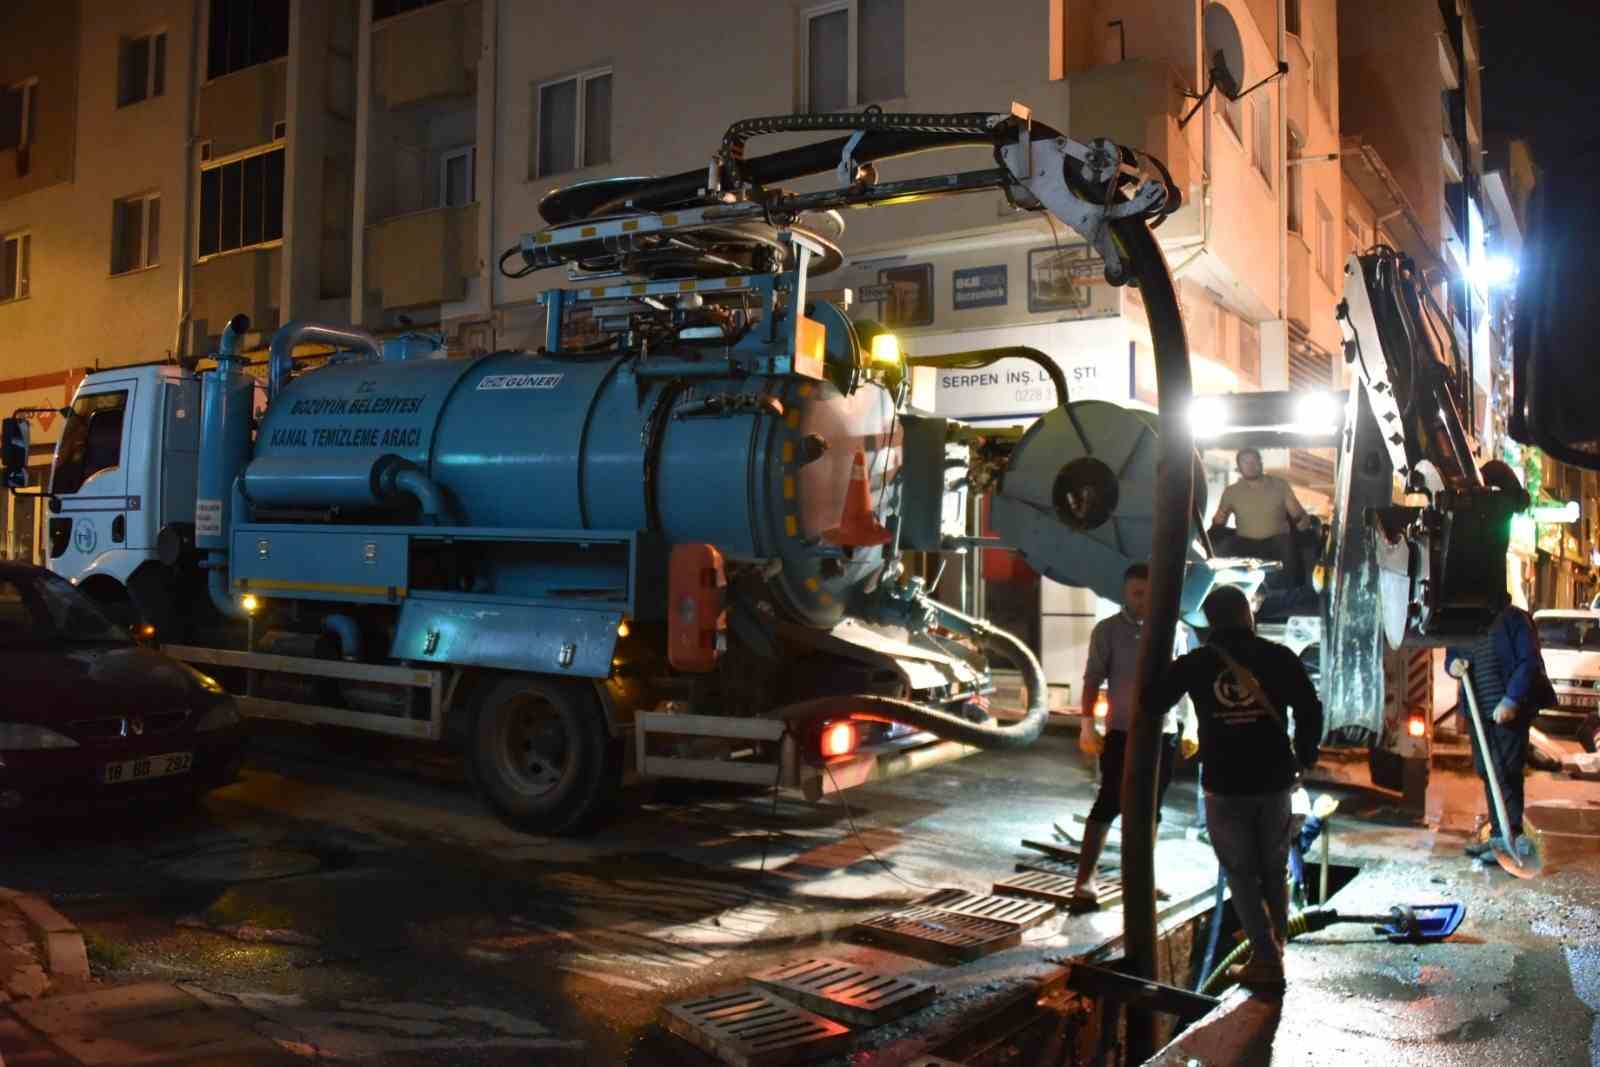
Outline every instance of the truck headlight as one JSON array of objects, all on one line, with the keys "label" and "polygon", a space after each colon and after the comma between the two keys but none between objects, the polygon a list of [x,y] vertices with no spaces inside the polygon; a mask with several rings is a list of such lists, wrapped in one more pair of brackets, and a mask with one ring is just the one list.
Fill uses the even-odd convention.
[{"label": "truck headlight", "polygon": [[209,709],[199,718],[194,728],[196,732],[211,732],[228,729],[237,726],[242,720],[231,701],[218,704]]},{"label": "truck headlight", "polygon": [[51,729],[33,724],[0,722],[0,751],[63,749],[78,747],[78,743],[71,738]]}]

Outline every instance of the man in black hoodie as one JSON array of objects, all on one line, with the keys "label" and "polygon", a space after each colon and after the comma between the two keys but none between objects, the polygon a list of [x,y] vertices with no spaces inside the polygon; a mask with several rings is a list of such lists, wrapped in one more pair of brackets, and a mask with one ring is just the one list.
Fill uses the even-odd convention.
[{"label": "man in black hoodie", "polygon": [[[1202,606],[1210,630],[1207,643],[1177,660],[1160,680],[1153,695],[1154,707],[1165,710],[1186,693],[1193,699],[1198,721],[1199,749],[1208,830],[1233,896],[1234,907],[1254,949],[1250,963],[1233,974],[1240,984],[1270,992],[1282,990],[1289,897],[1287,871],[1293,828],[1291,797],[1300,770],[1316,763],[1323,729],[1323,708],[1302,663],[1289,649],[1256,636],[1249,601],[1239,588],[1225,586],[1212,591]],[[1287,708],[1293,708],[1293,742],[1290,737]]]}]

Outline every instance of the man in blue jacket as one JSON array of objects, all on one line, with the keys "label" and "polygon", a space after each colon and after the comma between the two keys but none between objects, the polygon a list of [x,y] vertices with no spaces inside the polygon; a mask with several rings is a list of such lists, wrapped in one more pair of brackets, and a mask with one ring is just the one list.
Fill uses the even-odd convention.
[{"label": "man in blue jacket", "polygon": [[[1504,848],[1526,858],[1531,852],[1531,845],[1521,838],[1524,801],[1524,773],[1531,726],[1539,711],[1553,703],[1556,696],[1545,672],[1537,632],[1528,613],[1508,603],[1487,634],[1469,646],[1448,649],[1447,658],[1452,674],[1462,671],[1458,661],[1466,662],[1483,727],[1487,751],[1480,745],[1476,730],[1470,731],[1475,768],[1485,787],[1493,836],[1489,841],[1468,843],[1466,854],[1475,858],[1491,854],[1497,838]],[[1505,804],[1508,826],[1502,827],[1488,785],[1486,762],[1495,769]],[[1459,706],[1467,710],[1464,693]]]}]

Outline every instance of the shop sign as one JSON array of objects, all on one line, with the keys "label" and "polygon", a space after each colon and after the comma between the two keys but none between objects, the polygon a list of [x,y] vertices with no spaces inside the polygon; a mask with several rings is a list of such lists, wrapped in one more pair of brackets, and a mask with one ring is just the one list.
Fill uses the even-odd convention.
[{"label": "shop sign", "polygon": [[1008,300],[1007,265],[1001,264],[953,271],[953,309],[957,311],[1007,305]]}]

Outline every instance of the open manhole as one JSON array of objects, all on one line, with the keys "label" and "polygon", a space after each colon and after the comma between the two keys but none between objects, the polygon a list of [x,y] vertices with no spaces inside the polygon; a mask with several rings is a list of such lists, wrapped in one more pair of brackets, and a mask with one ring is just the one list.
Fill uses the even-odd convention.
[{"label": "open manhole", "polygon": [[319,858],[307,852],[275,848],[246,848],[204,852],[188,856],[166,865],[164,872],[171,877],[187,881],[229,883],[270,880],[315,872],[323,866]]}]

